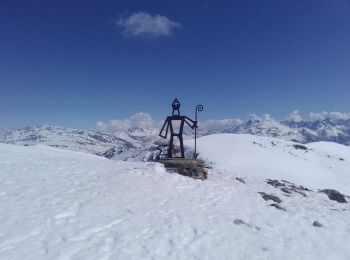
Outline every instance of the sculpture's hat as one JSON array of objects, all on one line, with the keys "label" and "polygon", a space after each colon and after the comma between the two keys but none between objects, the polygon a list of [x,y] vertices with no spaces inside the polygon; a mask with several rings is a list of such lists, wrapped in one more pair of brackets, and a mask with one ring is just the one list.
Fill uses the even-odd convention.
[{"label": "sculpture's hat", "polygon": [[179,110],[181,105],[177,98],[175,98],[172,104],[173,111],[172,113],[173,117],[174,115],[179,116],[180,114],[180,110]]},{"label": "sculpture's hat", "polygon": [[177,98],[175,98],[172,104],[172,108],[175,110],[178,110],[179,109],[181,105]]}]

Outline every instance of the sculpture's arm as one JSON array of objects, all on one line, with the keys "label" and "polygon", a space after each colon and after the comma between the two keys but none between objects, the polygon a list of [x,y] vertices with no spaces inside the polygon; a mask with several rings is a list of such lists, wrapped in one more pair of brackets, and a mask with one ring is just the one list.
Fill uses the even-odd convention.
[{"label": "sculpture's arm", "polygon": [[193,129],[198,127],[197,125],[197,121],[195,121],[191,119],[186,116],[185,117],[185,121],[187,124],[188,125]]},{"label": "sculpture's arm", "polygon": [[[167,138],[167,136],[169,128],[169,122],[168,118],[167,118],[163,125],[163,126],[159,134],[159,136],[165,139]],[[165,129],[165,133],[163,133],[164,131]]]}]

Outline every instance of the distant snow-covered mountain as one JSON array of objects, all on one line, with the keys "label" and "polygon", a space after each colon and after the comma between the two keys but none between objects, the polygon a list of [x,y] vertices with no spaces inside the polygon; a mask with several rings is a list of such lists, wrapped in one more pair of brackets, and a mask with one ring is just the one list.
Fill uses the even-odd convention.
[{"label": "distant snow-covered mountain", "polygon": [[39,144],[43,144],[49,146],[74,151],[79,151],[97,155],[116,160],[141,161],[146,157],[149,152],[156,151],[158,146],[167,142],[158,137],[158,129],[152,128],[132,128],[125,131],[118,132],[113,135],[91,130],[83,130],[54,126],[43,125],[34,127],[28,126],[22,128],[6,130],[0,133],[0,142],[10,144],[14,144],[28,146]]},{"label": "distant snow-covered mountain", "polygon": [[249,134],[261,136],[274,137],[286,140],[295,141],[302,143],[307,143],[321,141],[328,141],[348,145],[350,145],[350,120],[334,120],[328,119],[312,121],[301,121],[297,122],[292,120],[277,121],[272,118],[269,117],[261,119],[251,119],[239,125],[224,130],[223,133],[234,133]]},{"label": "distant snow-covered mountain", "polygon": [[299,140],[301,137],[297,130],[292,128],[277,121],[271,118],[265,119],[254,119],[256,120],[251,119],[237,126],[232,127],[224,130],[223,133],[239,133],[256,135],[260,136],[275,137],[290,140],[294,139]]},{"label": "distant snow-covered mountain", "polygon": [[[0,133],[0,142],[13,144],[26,145],[44,144],[46,145],[74,151],[81,151],[106,157],[110,159],[140,161],[152,158],[151,153],[157,151],[158,146],[168,142],[158,136],[159,128],[153,127],[142,128],[134,127],[111,133],[103,133],[91,130],[80,130],[61,127],[44,125],[35,127],[28,126],[23,128],[8,130]],[[350,145],[350,120],[339,120],[326,118],[313,121],[296,121],[290,120],[278,121],[268,116],[261,118],[256,118],[243,121],[238,119],[210,120],[199,123],[198,136],[202,136],[220,133],[248,134],[260,136],[272,137],[294,142],[305,143],[324,141],[328,141],[346,145]],[[192,129],[186,129],[185,134],[185,139],[191,139],[194,137]]]},{"label": "distant snow-covered mountain", "polygon": [[28,126],[19,129],[5,130],[0,136],[0,142],[28,146],[38,144],[44,144],[50,146],[69,150],[86,152],[94,154],[102,153],[112,148],[115,148],[117,153],[121,153],[131,149],[135,148],[134,144],[130,142],[117,137],[89,130],[80,130],[54,126],[43,125],[34,127]]}]

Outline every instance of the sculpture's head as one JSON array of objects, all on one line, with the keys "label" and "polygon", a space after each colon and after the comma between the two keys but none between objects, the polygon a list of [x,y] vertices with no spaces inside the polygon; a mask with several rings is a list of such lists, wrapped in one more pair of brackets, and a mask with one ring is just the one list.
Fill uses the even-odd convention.
[{"label": "sculpture's head", "polygon": [[172,104],[173,111],[172,113],[173,117],[175,114],[175,116],[179,116],[180,114],[180,107],[181,105],[177,98],[175,98]]}]

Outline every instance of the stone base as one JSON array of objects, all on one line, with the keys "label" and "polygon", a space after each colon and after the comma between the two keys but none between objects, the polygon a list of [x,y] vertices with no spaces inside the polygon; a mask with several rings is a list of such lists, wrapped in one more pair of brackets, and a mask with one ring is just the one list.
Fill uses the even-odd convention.
[{"label": "stone base", "polygon": [[204,163],[202,160],[198,160],[186,158],[173,158],[169,159],[162,159],[158,161],[158,162],[162,163],[167,170],[172,172],[176,172],[182,175],[190,177],[197,179],[203,179],[201,180],[207,179],[207,171],[204,167]]}]

